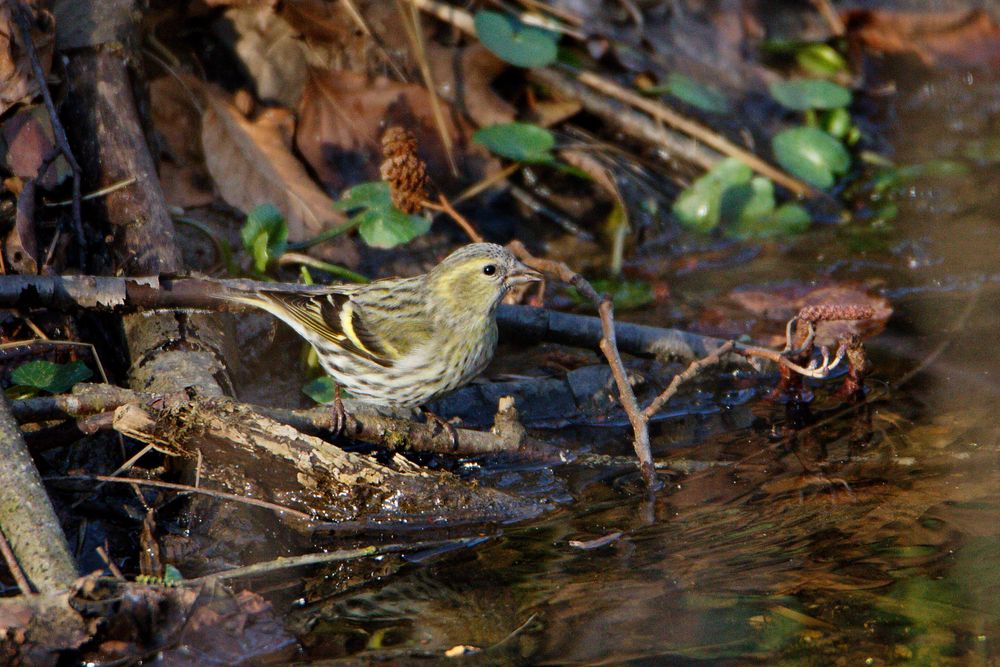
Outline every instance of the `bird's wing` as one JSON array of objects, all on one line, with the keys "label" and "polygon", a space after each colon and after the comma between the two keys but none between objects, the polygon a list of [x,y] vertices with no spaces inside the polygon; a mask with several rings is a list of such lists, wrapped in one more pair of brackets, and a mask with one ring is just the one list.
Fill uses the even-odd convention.
[{"label": "bird's wing", "polygon": [[254,294],[264,303],[247,300],[267,310],[294,327],[303,329],[310,336],[326,340],[353,354],[385,367],[391,366],[400,355],[400,351],[387,340],[375,333],[366,318],[364,308],[353,299],[350,291],[336,291],[325,294],[303,294],[288,292],[262,290]]}]

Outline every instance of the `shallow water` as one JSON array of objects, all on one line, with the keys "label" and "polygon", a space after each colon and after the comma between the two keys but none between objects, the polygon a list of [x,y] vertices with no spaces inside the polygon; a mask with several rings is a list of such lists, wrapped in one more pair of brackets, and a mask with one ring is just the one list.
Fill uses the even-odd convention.
[{"label": "shallow water", "polygon": [[[968,175],[924,178],[900,194],[898,217],[886,229],[859,222],[822,229],[780,250],[771,246],[737,266],[664,277],[690,301],[713,299],[736,286],[817,279],[866,282],[891,299],[895,312],[885,332],[868,344],[875,368],[866,402],[851,406],[819,399],[804,429],[792,430],[781,406],[758,399],[721,413],[667,423],[654,428],[656,455],[684,464],[687,475],[664,472],[665,488],[654,500],[643,499],[633,470],[570,465],[555,469],[489,471],[482,481],[559,500],[561,509],[531,524],[511,527],[477,547],[402,566],[389,577],[331,596],[318,587],[291,613],[311,657],[440,655],[451,646],[466,645],[487,649],[478,662],[688,664],[692,662],[790,664],[995,664],[1000,656],[1000,361],[994,347],[1000,327],[1000,167],[1000,155],[984,155],[990,136],[1000,145],[1000,83],[956,74],[901,94],[886,133],[898,164],[953,157],[972,167]],[[625,455],[631,451],[627,432],[606,429],[572,435],[584,450]],[[610,545],[586,551],[569,545],[619,531],[623,535]]]}]

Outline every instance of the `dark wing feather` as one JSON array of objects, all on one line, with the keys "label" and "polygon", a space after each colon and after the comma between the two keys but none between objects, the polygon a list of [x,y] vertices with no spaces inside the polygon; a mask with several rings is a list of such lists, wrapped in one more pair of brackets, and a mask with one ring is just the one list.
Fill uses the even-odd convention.
[{"label": "dark wing feather", "polygon": [[[362,307],[347,294],[338,292],[322,295],[308,295],[264,290],[258,295],[267,300],[315,335],[325,339],[351,353],[384,367],[390,367],[394,361],[391,354],[366,324]],[[345,325],[342,315],[349,308],[350,315]]]}]

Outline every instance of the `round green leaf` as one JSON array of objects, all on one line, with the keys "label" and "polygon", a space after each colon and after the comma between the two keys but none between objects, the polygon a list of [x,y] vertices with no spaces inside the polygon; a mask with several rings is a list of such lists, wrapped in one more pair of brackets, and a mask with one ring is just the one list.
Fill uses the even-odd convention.
[{"label": "round green leaf", "polygon": [[774,186],[772,181],[763,177],[754,177],[751,182],[731,187],[725,191],[722,197],[722,218],[727,221],[754,220],[767,216],[774,212],[775,207]]},{"label": "round green leaf", "polygon": [[694,231],[705,233],[709,232],[719,225],[721,217],[721,199],[725,186],[717,181],[708,181],[704,185],[691,187],[682,192],[675,201],[671,211],[683,226]]},{"label": "round green leaf", "polygon": [[778,82],[771,85],[769,89],[772,96],[780,103],[786,107],[794,110],[803,111],[814,109],[830,109],[848,106],[852,100],[851,90],[832,82],[823,80],[802,79]]},{"label": "round green leaf", "polygon": [[741,239],[752,238],[760,239],[787,236],[804,232],[809,227],[811,220],[809,213],[801,206],[795,203],[790,202],[784,204],[766,215],[754,217],[744,216],[727,229],[727,235]]},{"label": "round green leaf", "polygon": [[827,111],[823,121],[823,129],[832,136],[839,139],[843,139],[848,133],[852,126],[852,120],[848,111],[841,107]]},{"label": "round green leaf", "polygon": [[555,144],[555,136],[546,129],[527,123],[513,122],[504,124],[498,124],[479,129],[473,136],[473,140],[498,155],[517,161],[534,163],[553,162],[555,157],[550,152]]},{"label": "round green leaf", "polygon": [[547,66],[556,60],[558,36],[554,33],[537,27],[525,25],[516,19],[507,15],[489,11],[477,11],[474,22],[477,35],[483,45],[501,59],[513,65],[526,68]]},{"label": "round green leaf", "polygon": [[829,76],[847,71],[848,65],[843,56],[829,45],[822,43],[813,43],[804,46],[795,52],[796,61],[800,67],[814,75],[823,76]]},{"label": "round green leaf", "polygon": [[727,113],[729,109],[728,101],[724,94],[716,88],[696,81],[680,73],[671,73],[668,78],[666,89],[670,94],[688,104],[704,111],[712,113]]},{"label": "round green leaf", "polygon": [[801,179],[821,189],[826,189],[833,185],[836,175],[845,173],[850,167],[851,156],[841,142],[819,129],[808,127],[798,127],[786,130],[774,137],[772,144],[776,159],[784,169]]},{"label": "round green leaf", "polygon": [[335,400],[336,394],[336,384],[330,377],[323,375],[305,384],[302,388],[302,392],[317,403],[322,404],[331,403]]}]

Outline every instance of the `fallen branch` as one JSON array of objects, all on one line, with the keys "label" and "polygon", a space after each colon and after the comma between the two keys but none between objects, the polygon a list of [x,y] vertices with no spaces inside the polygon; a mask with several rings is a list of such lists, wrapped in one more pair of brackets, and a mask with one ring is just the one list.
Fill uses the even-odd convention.
[{"label": "fallen branch", "polygon": [[[374,413],[348,413],[344,431],[354,440],[399,449],[470,456],[506,453],[533,460],[556,462],[566,459],[566,454],[557,448],[527,437],[521,432],[511,427],[500,410],[495,428],[489,432],[457,428],[457,447],[453,447],[450,435],[432,423],[421,423]],[[31,423],[61,419],[77,419],[114,410],[125,405],[146,406],[185,400],[189,397],[184,392],[166,395],[136,392],[114,386],[81,383],[69,394],[31,398],[12,402],[13,415],[21,423]],[[333,427],[333,415],[331,409],[291,410],[258,406],[244,407],[306,433],[330,433]]]},{"label": "fallen branch", "polygon": [[[0,472],[0,529],[9,542],[17,563],[36,590],[41,593],[54,593],[68,589],[78,575],[77,570],[58,519],[25,444],[6,397],[0,395]],[[31,593],[30,589],[24,588],[25,582],[18,581],[23,593]],[[16,578],[16,569],[11,568]]]}]

